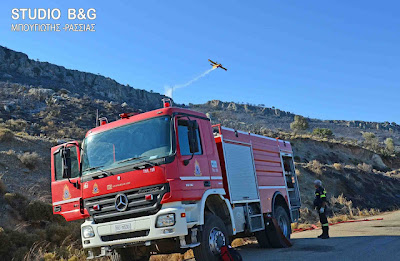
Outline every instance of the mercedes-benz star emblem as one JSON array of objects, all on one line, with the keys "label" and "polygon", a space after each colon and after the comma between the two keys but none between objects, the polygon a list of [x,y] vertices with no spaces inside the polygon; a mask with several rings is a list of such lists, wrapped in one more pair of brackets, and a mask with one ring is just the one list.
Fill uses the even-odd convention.
[{"label": "mercedes-benz star emblem", "polygon": [[115,206],[116,210],[121,212],[126,210],[128,206],[128,199],[126,195],[124,194],[118,194],[115,198]]}]

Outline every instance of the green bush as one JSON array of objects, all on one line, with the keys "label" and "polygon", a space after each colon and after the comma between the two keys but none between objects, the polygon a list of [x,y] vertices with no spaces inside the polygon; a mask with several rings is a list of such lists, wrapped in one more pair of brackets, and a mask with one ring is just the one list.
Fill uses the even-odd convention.
[{"label": "green bush", "polygon": [[53,216],[52,210],[52,206],[49,204],[44,203],[39,201],[34,201],[29,203],[27,207],[25,212],[26,218],[27,220],[32,221],[51,220]]},{"label": "green bush", "polygon": [[71,232],[69,227],[67,226],[62,226],[56,223],[53,223],[47,227],[46,230],[46,234],[47,240],[57,245],[61,245],[66,238],[71,235]]},{"label": "green bush", "polygon": [[364,143],[363,141],[365,147],[376,152],[377,151],[378,151],[380,147],[379,145],[379,141],[377,137],[376,137],[374,133],[368,132],[363,132],[362,135],[365,140],[364,139]]},{"label": "green bush", "polygon": [[14,208],[22,209],[26,209],[25,208],[27,204],[28,203],[26,198],[20,194],[16,193],[6,193],[4,196],[4,198],[8,204]]},{"label": "green bush", "polygon": [[308,129],[309,127],[308,121],[304,117],[299,115],[295,115],[294,120],[290,125],[290,128],[294,131],[304,131]]},{"label": "green bush", "polygon": [[6,128],[0,128],[0,141],[5,142],[5,141],[9,141],[13,140],[14,137],[14,133],[10,130]]},{"label": "green bush", "polygon": [[385,143],[385,154],[387,155],[391,155],[395,153],[395,147],[394,142],[392,138],[387,138],[384,143]]},{"label": "green bush", "polygon": [[333,134],[332,130],[331,130],[327,128],[315,128],[312,133],[313,135],[326,138],[334,136],[333,135]]},{"label": "green bush", "polygon": [[9,255],[11,254],[10,251],[12,245],[10,241],[10,239],[8,235],[4,230],[5,229],[0,228],[0,257],[3,257],[5,260],[7,257],[11,257]]}]

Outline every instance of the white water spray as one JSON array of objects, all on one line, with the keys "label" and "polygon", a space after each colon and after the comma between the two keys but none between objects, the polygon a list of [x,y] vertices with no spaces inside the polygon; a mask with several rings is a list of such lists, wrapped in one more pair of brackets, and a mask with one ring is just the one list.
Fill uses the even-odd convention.
[{"label": "white water spray", "polygon": [[173,98],[173,92],[178,89],[186,87],[197,81],[208,74],[212,71],[216,69],[218,67],[212,68],[206,71],[200,75],[192,79],[186,83],[185,84],[175,85],[171,87],[169,86],[165,86],[165,96],[167,96],[171,98]]}]

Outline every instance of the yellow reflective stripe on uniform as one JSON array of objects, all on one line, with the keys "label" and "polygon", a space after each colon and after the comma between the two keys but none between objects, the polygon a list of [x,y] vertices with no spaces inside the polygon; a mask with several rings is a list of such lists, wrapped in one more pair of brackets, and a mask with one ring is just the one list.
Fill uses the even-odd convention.
[{"label": "yellow reflective stripe on uniform", "polygon": [[320,196],[321,198],[326,197],[326,195],[322,195]]},{"label": "yellow reflective stripe on uniform", "polygon": [[329,223],[325,223],[327,224],[322,224],[322,226],[329,226]]},{"label": "yellow reflective stripe on uniform", "polygon": [[315,195],[319,196],[320,194],[319,193],[315,193]]}]

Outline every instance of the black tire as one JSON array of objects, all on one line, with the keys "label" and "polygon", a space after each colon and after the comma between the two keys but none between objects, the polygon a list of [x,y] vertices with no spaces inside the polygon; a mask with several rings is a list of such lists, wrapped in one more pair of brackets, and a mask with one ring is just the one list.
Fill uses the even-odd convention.
[{"label": "black tire", "polygon": [[148,261],[150,257],[150,252],[149,248],[145,247],[130,247],[132,248],[127,248],[115,249],[112,253],[111,257],[111,261]]},{"label": "black tire", "polygon": [[[200,245],[193,249],[194,254],[196,261],[216,261],[220,260],[219,253],[219,249],[223,244],[228,245],[230,244],[227,230],[223,222],[219,217],[215,215],[210,214],[205,216],[205,223],[203,227],[203,230],[199,232],[198,238]],[[210,242],[216,243],[211,245]]]},{"label": "black tire", "polygon": [[[283,233],[288,240],[290,239],[291,231],[291,222],[289,217],[285,209],[281,206],[277,206],[274,210],[274,212],[273,216],[276,220]],[[281,236],[275,228],[272,223],[266,228],[266,232],[270,245],[274,248],[280,248],[285,247],[288,245],[282,240]]]}]

